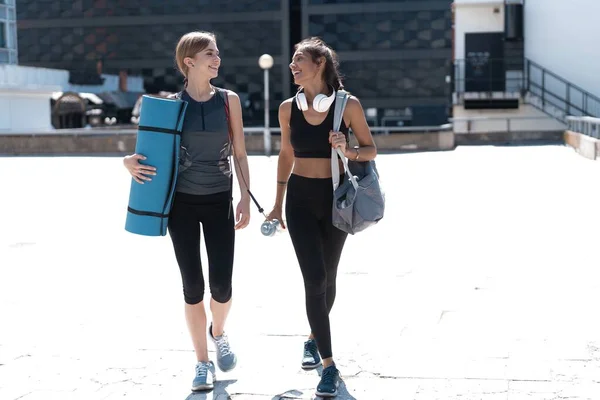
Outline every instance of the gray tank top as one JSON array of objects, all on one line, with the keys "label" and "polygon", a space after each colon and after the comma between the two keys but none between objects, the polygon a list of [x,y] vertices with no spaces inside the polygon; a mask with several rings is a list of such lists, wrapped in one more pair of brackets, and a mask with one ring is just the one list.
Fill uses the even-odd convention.
[{"label": "gray tank top", "polygon": [[232,153],[229,138],[228,124],[223,95],[228,95],[223,89],[215,88],[216,92],[211,99],[205,102],[199,102],[190,97],[186,91],[182,92],[181,99],[188,103],[184,119],[180,152],[179,171],[176,187],[176,191],[195,195],[205,195],[228,191],[230,190],[231,167],[228,157]]}]

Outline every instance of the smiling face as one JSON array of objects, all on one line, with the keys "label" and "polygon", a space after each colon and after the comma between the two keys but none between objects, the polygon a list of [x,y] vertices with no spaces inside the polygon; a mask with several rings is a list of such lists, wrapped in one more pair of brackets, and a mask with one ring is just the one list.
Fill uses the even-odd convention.
[{"label": "smiling face", "polygon": [[289,66],[292,73],[295,84],[302,86],[302,83],[310,80],[320,79],[320,67],[313,59],[309,53],[300,48],[293,54],[292,61]]},{"label": "smiling face", "polygon": [[211,79],[217,77],[220,64],[219,52],[214,34],[207,32],[190,32],[181,37],[176,49],[176,60],[179,69],[184,76],[189,79]]},{"label": "smiling face", "polygon": [[201,78],[207,76],[211,79],[217,77],[221,61],[218,48],[215,42],[211,41],[206,48],[198,52],[192,57],[186,57],[184,61],[188,68],[188,79]]}]

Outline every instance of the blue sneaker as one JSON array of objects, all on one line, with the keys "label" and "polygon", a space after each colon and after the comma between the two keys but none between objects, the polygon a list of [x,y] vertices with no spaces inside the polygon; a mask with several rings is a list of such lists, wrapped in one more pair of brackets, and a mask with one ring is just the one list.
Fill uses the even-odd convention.
[{"label": "blue sneaker", "polygon": [[314,339],[308,339],[304,344],[304,349],[302,361],[302,369],[307,370],[311,370],[317,368],[321,363],[321,359],[317,347],[316,343]]},{"label": "blue sneaker", "polygon": [[210,390],[214,388],[214,383],[216,376],[215,367],[212,361],[207,362],[198,362],[196,365],[196,375],[193,381],[192,386],[192,391],[197,391]]},{"label": "blue sneaker", "polygon": [[231,351],[229,342],[227,337],[225,333],[218,337],[214,337],[212,333],[212,323],[209,329],[209,335],[215,345],[217,352],[217,364],[220,370],[224,372],[228,372],[235,368],[237,362],[237,358],[235,354]]},{"label": "blue sneaker", "polygon": [[316,395],[322,397],[336,397],[338,393],[338,389],[340,378],[341,380],[339,371],[333,363],[332,365],[324,369],[322,373],[321,378],[316,390]]}]

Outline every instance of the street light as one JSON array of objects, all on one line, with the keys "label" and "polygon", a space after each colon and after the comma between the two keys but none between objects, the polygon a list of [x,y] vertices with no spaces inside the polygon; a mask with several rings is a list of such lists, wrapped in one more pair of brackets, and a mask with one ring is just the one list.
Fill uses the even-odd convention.
[{"label": "street light", "polygon": [[259,65],[264,71],[264,121],[265,125],[264,136],[264,146],[266,155],[269,156],[271,155],[271,141],[269,117],[269,70],[273,65],[274,61],[272,56],[268,54],[263,54],[258,61]]}]

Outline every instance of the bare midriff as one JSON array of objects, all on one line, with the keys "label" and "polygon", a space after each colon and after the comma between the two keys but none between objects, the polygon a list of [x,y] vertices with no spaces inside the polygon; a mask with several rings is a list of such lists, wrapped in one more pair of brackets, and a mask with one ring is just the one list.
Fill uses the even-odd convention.
[{"label": "bare midriff", "polygon": [[[292,173],[301,176],[309,178],[331,178],[332,175],[331,170],[331,159],[327,158],[294,158],[294,165]],[[338,160],[339,167],[341,173],[344,171],[342,161]]]}]

